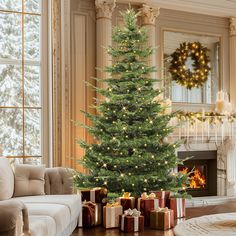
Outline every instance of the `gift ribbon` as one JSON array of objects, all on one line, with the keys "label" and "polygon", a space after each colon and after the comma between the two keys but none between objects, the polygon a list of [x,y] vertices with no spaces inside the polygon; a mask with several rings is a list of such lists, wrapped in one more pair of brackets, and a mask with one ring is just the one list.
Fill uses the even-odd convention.
[{"label": "gift ribbon", "polygon": [[95,202],[95,192],[96,190],[95,189],[91,189],[90,192],[90,200],[91,202]]},{"label": "gift ribbon", "polygon": [[130,209],[126,210],[122,216],[121,223],[121,230],[124,231],[124,225],[125,217],[128,216],[133,216],[134,218],[134,232],[137,232],[139,229],[139,217],[141,214],[140,210],[139,212],[136,208],[132,210]]},{"label": "gift ribbon", "polygon": [[112,203],[108,203],[107,202],[106,207],[113,207],[121,205],[118,203],[120,202],[116,202]]},{"label": "gift ribbon", "polygon": [[164,199],[165,197],[165,191],[161,191],[161,198]]},{"label": "gift ribbon", "polygon": [[176,208],[177,212],[177,218],[179,218],[183,217],[183,199],[181,198],[176,198],[176,206],[177,210]]}]

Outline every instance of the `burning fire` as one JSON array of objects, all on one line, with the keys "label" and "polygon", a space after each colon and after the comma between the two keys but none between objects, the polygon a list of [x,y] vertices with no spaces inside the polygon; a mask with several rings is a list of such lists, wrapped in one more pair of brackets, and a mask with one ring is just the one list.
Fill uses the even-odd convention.
[{"label": "burning fire", "polygon": [[[189,176],[189,181],[190,183],[189,188],[197,189],[200,188],[205,188],[206,184],[206,179],[204,175],[199,169],[197,166],[194,166],[193,174],[192,172]],[[188,174],[191,170],[190,171],[188,167],[184,167],[180,172],[184,174]]]}]

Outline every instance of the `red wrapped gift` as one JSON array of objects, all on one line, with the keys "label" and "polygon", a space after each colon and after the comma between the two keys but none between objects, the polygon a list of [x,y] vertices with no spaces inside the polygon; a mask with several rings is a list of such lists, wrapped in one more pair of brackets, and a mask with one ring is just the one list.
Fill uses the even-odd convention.
[{"label": "red wrapped gift", "polygon": [[181,198],[170,198],[170,210],[171,208],[174,212],[174,217],[175,219],[180,218],[182,218],[186,216],[186,208],[185,199]]},{"label": "red wrapped gift", "polygon": [[166,199],[170,198],[170,191],[153,191],[153,194],[154,192],[157,198]]},{"label": "red wrapped gift", "polygon": [[153,191],[154,194],[155,192],[156,197],[160,199],[164,199],[164,205],[165,207],[169,207],[169,201],[170,195],[170,191],[164,191],[160,190],[162,191]]},{"label": "red wrapped gift", "polygon": [[107,203],[107,205],[103,207],[103,224],[105,228],[114,228],[119,227],[119,216],[123,214],[123,209],[121,205],[120,206],[118,202],[111,204]]},{"label": "red wrapped gift", "polygon": [[81,227],[87,228],[99,225],[101,224],[102,215],[101,208],[102,210],[101,204],[97,204],[90,202],[84,202],[82,206],[82,211],[79,217],[79,222],[78,226]]},{"label": "red wrapped gift", "polygon": [[140,210],[142,215],[145,216],[145,225],[148,226],[150,225],[150,211],[159,209],[164,207],[164,199],[161,199],[155,198],[155,194],[150,194],[149,196],[144,193],[143,193],[141,198],[138,199],[138,210]]},{"label": "red wrapped gift", "polygon": [[130,233],[144,231],[144,218],[145,217],[141,216],[141,212],[136,210],[137,209],[130,210],[132,209],[129,209],[125,211],[123,215],[120,216],[120,227],[121,231],[128,232]]},{"label": "red wrapped gift", "polygon": [[130,193],[126,192],[125,192],[122,197],[119,197],[118,200],[119,204],[123,207],[123,211],[130,209],[134,209],[135,207],[135,199],[134,197],[130,197]]},{"label": "red wrapped gift", "polygon": [[78,190],[81,192],[82,200],[83,201],[90,201],[96,203],[103,203],[103,199],[107,197],[107,189],[98,187],[98,188],[89,189],[83,190]]},{"label": "red wrapped gift", "polygon": [[151,211],[150,214],[150,227],[153,229],[163,230],[167,230],[174,227],[174,214],[173,210],[171,210],[167,208],[159,208],[161,209]]}]

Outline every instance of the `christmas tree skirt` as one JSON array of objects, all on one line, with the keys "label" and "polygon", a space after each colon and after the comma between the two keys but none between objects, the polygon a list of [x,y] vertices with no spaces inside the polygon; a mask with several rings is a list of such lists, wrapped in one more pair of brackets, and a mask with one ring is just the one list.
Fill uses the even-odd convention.
[{"label": "christmas tree skirt", "polygon": [[225,236],[235,236],[236,234],[236,213],[225,213],[223,214],[217,214],[204,216],[190,219],[178,225],[174,228],[174,232],[176,236],[184,236],[188,235],[195,236],[206,236],[204,235],[210,236],[208,235],[220,236],[224,235]]}]

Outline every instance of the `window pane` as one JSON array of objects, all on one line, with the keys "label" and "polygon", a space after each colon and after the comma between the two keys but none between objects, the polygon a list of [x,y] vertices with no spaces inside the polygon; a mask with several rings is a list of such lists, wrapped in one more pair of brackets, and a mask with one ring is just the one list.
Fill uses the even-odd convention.
[{"label": "window pane", "polygon": [[23,154],[23,124],[22,113],[22,109],[0,109],[0,118],[1,116],[0,123],[0,144],[2,148],[4,157],[5,156],[22,156]]},{"label": "window pane", "polygon": [[22,11],[22,0],[0,0],[0,9],[3,10],[21,11]]},{"label": "window pane", "polygon": [[25,70],[24,72],[25,76],[24,85],[24,98],[25,106],[40,106],[40,67],[38,66],[25,66]]},{"label": "window pane", "polygon": [[21,59],[21,55],[22,45],[21,46],[22,38],[21,16],[20,14],[8,13],[0,13],[0,58]]},{"label": "window pane", "polygon": [[25,12],[40,13],[41,11],[41,0],[24,0],[24,10]]},{"label": "window pane", "polygon": [[11,65],[5,64],[7,65],[0,64],[0,106],[22,106],[22,73],[21,66]]},{"label": "window pane", "polygon": [[25,134],[25,155],[28,156],[36,156],[41,155],[41,135],[40,131],[41,115],[41,111],[37,109],[25,109],[25,126],[24,124],[25,130],[24,128]]},{"label": "window pane", "polygon": [[24,51],[25,60],[39,60],[40,58],[40,16],[30,15],[25,15],[24,20],[24,43],[25,53]]}]

